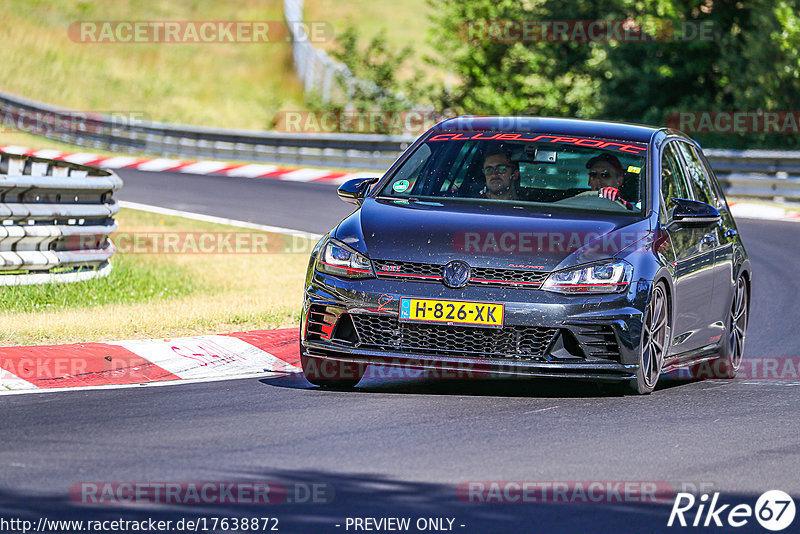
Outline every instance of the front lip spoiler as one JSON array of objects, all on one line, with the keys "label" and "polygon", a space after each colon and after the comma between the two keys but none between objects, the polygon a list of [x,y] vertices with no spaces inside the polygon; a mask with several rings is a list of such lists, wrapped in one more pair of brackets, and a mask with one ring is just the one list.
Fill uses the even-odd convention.
[{"label": "front lip spoiler", "polygon": [[458,375],[498,375],[537,378],[570,378],[612,381],[630,380],[634,378],[639,365],[627,365],[616,362],[595,362],[583,360],[579,362],[550,362],[520,361],[506,362],[494,359],[471,358],[422,354],[411,356],[405,353],[383,351],[376,352],[350,348],[343,350],[333,346],[306,342],[302,342],[309,355],[346,363],[369,364],[392,367],[453,372]]}]

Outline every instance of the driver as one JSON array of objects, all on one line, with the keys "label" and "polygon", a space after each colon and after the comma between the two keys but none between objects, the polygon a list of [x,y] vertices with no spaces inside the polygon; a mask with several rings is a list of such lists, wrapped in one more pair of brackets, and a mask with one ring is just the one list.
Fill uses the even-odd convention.
[{"label": "driver", "polygon": [[628,209],[633,209],[632,204],[625,200],[620,195],[620,189],[624,180],[623,169],[621,164],[617,157],[611,154],[604,153],[588,160],[585,166],[589,169],[588,174],[589,178],[588,183],[592,191],[597,191],[599,197],[622,203]]},{"label": "driver", "polygon": [[507,200],[518,200],[517,185],[518,187],[520,177],[518,164],[510,161],[509,153],[498,151],[488,153],[484,160],[482,169],[486,180],[486,186],[481,193],[482,197],[490,199]]}]

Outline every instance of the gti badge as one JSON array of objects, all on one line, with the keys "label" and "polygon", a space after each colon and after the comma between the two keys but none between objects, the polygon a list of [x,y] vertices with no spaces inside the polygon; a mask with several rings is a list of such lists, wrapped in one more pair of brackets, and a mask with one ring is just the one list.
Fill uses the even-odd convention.
[{"label": "gti badge", "polygon": [[463,288],[468,282],[471,275],[471,267],[465,262],[456,260],[446,264],[443,270],[443,281],[445,285],[451,288]]}]

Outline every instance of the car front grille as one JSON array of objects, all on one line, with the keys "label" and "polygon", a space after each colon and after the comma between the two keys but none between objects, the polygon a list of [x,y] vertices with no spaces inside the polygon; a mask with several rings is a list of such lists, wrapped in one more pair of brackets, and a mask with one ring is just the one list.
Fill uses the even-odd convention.
[{"label": "car front grille", "polygon": [[548,272],[519,270],[511,269],[485,268],[473,268],[470,283],[479,283],[483,285],[501,284],[500,285],[514,284],[530,286],[537,288],[543,283],[550,273]]},{"label": "car front grille", "polygon": [[381,315],[351,314],[358,337],[358,347],[383,350],[484,358],[525,359],[544,355],[557,332],[556,328],[513,326],[508,326],[498,329],[465,326],[435,325],[399,322],[397,317]]},{"label": "car front grille", "polygon": [[[539,271],[512,269],[472,267],[469,285],[476,285],[494,287],[507,287],[512,286],[522,288],[538,289],[550,273],[545,271]],[[444,265],[399,261],[375,260],[373,262],[377,277],[383,279],[400,279],[424,281],[441,282]]]}]

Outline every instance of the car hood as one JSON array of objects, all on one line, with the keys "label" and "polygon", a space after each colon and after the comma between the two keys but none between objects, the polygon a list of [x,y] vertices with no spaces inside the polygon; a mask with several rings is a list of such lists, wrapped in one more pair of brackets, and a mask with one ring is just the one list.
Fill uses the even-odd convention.
[{"label": "car hood", "polygon": [[335,237],[375,260],[386,260],[444,264],[452,260],[461,259],[476,267],[533,269],[550,271],[617,256],[632,245],[650,235],[649,220],[622,215],[572,212],[545,213],[534,208],[509,205],[465,204],[454,202],[425,202],[367,198],[361,208],[342,221],[335,231]]}]

